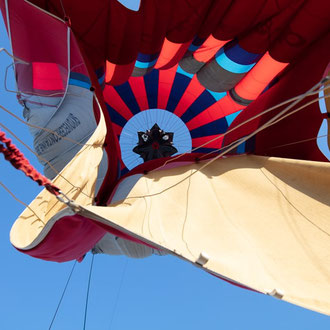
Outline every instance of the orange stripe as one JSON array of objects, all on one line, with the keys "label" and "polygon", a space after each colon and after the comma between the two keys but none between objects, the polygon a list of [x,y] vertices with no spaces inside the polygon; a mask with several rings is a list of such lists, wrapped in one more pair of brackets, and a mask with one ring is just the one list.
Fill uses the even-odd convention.
[{"label": "orange stripe", "polygon": [[156,69],[166,69],[170,68],[179,62],[180,60],[186,52],[190,45],[191,41],[182,44],[176,43],[174,43],[165,38],[160,54],[156,63],[155,66]]},{"label": "orange stripe", "polygon": [[225,45],[229,40],[225,41],[223,40],[219,40],[213,37],[212,33],[206,40],[193,54],[194,58],[198,61],[207,63],[210,59],[214,58],[213,57],[219,49]]},{"label": "orange stripe", "polygon": [[289,63],[282,63],[275,60],[267,52],[252,69],[234,88],[236,93],[241,97],[248,100],[255,100],[262,92],[277,74],[283,70]]},{"label": "orange stripe", "polygon": [[112,85],[120,85],[127,81],[133,71],[134,67],[135,61],[131,63],[123,65],[115,64],[108,61],[106,61],[106,63],[105,82]]}]

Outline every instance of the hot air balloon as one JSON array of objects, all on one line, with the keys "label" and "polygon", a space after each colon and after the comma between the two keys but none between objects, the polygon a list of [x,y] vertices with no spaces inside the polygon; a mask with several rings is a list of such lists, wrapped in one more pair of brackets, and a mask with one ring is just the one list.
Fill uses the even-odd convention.
[{"label": "hot air balloon", "polygon": [[1,9],[12,44],[19,101],[24,107],[25,115],[34,136],[34,146],[47,175],[60,190],[55,196],[43,190],[17,220],[11,229],[11,242],[19,251],[41,259],[60,262],[82,258],[91,249],[97,252],[119,248],[122,253],[134,256],[169,253],[189,261],[209,273],[237,285],[260,292],[327,314],[330,310],[328,282],[330,265],[327,259],[329,248],[329,152],[320,149],[317,143],[320,127],[329,120],[326,103],[317,99],[327,96],[327,67],[329,60],[329,4],[323,1],[288,0],[243,2],[238,0],[142,1],[129,8],[117,0],[97,1],[92,5],[84,1],[16,1],[2,0]]}]

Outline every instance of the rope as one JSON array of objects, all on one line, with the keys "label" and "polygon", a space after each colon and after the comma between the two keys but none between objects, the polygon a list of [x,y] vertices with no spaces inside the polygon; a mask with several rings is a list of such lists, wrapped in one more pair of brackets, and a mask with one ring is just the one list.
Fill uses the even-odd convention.
[{"label": "rope", "polygon": [[56,317],[58,311],[61,304],[66,291],[72,275],[74,270],[77,263],[76,259],[75,261],[72,268],[68,278],[65,286],[60,299],[54,314],[52,320],[50,324],[49,329],[50,330]]},{"label": "rope", "polygon": [[114,319],[116,312],[119,299],[120,294],[125,276],[129,258],[126,258],[125,261],[124,268],[123,268],[120,282],[118,290],[116,296],[115,303],[112,314],[110,322],[109,329],[111,330]]},{"label": "rope", "polygon": [[268,149],[268,150],[284,147],[306,142],[313,141],[321,138],[328,137],[328,135],[326,134],[324,135],[320,135],[316,137],[306,139],[293,142],[289,143],[276,146],[274,146]]},{"label": "rope", "polygon": [[88,283],[86,298],[85,308],[84,317],[84,321],[83,330],[87,329],[86,328],[87,313],[88,309],[88,304],[90,288],[91,279],[93,266],[94,260],[94,254],[92,254],[91,264],[90,267]]},{"label": "rope", "polygon": [[84,192],[82,188],[74,185],[55,168],[50,162],[41,156],[40,156],[31,148],[25,143],[7,127],[4,125],[0,123],[0,127],[1,127],[6,130],[16,139],[24,146],[33,154],[38,158],[43,161],[50,166],[51,169],[59,176],[74,188],[81,192],[81,193],[87,197],[92,198],[94,197],[90,196]]},{"label": "rope", "polygon": [[[34,221],[39,221],[43,223],[44,226],[45,224],[35,212],[31,207],[16,197],[14,193],[0,181],[0,185],[11,195],[14,199],[25,207],[29,209],[37,218],[38,219]],[[32,225],[34,223],[33,221]]]},{"label": "rope", "polygon": [[34,168],[20,151],[14,144],[12,144],[11,140],[6,137],[5,133],[0,130],[0,142],[3,144],[0,144],[0,153],[3,153],[6,160],[8,160],[12,165],[15,168],[22,171],[25,175],[29,177],[40,185],[45,187],[49,192],[55,195],[59,195],[59,190],[56,186],[51,183],[51,181],[44,176]]}]

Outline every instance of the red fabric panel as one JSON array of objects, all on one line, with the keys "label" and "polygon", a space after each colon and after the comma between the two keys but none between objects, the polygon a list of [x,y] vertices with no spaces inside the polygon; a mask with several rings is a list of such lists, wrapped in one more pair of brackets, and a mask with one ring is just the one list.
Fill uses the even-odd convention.
[{"label": "red fabric panel", "polygon": [[[257,134],[255,141],[255,154],[271,156],[310,160],[327,161],[327,160],[317,147],[315,139],[317,135],[323,119],[317,102],[303,110],[287,118]],[[302,58],[294,65],[289,66],[280,81],[261,95],[256,100],[237,116],[231,126],[233,128],[266,109],[292,97],[299,95],[307,90],[320,80],[327,65],[330,57],[330,33],[308,50]],[[226,136],[225,141],[226,145],[252,132],[258,127],[269,120],[273,116],[285,107],[281,107],[272,112],[258,118],[230,133]],[[307,142],[285,146],[281,146],[310,138],[315,140]],[[312,99],[310,98],[304,100],[301,105]]]},{"label": "red fabric panel", "polygon": [[135,61],[137,55],[142,33],[142,10],[134,11],[128,9],[116,0],[110,0],[110,5],[109,16],[104,27],[107,27],[107,36],[108,42],[106,46],[106,53],[108,61],[115,64],[126,65]]},{"label": "red fabric panel", "polygon": [[139,47],[139,52],[146,54],[155,54],[160,52],[166,33],[171,13],[172,5],[171,1],[147,0],[142,1],[143,25],[143,30]]},{"label": "red fabric panel", "polygon": [[239,45],[244,49],[252,53],[258,54],[262,54],[266,52],[273,44],[280,34],[287,26],[292,18],[303,2],[303,0],[299,1],[293,1],[290,5],[281,11],[276,15],[272,16],[269,20],[263,21],[253,28],[249,33],[244,35],[239,41]]},{"label": "red fabric panel", "polygon": [[279,38],[270,50],[270,53],[273,58],[281,62],[290,62],[313,42],[330,30],[330,1],[324,1],[306,0],[304,5],[292,19],[289,26],[285,29]]},{"label": "red fabric panel", "polygon": [[224,46],[227,42],[228,41],[223,41],[215,39],[211,34],[206,41],[193,53],[193,57],[198,61],[206,63],[212,59],[220,48]]},{"label": "red fabric panel", "polygon": [[112,123],[112,126],[114,131],[117,136],[118,136],[120,135],[123,128],[120,126],[114,123]]},{"label": "red fabric panel", "polygon": [[64,91],[64,86],[60,72],[57,63],[52,63],[32,62],[33,80],[33,88],[41,90],[60,90]]},{"label": "red fabric panel", "polygon": [[[13,43],[13,51],[16,56],[28,62],[36,61],[37,57],[39,62],[57,63],[58,64],[65,68],[67,67],[67,28],[64,23],[48,15],[46,15],[36,8],[24,1],[8,1],[11,34]],[[29,20],[22,20],[21,17],[29,17]]]},{"label": "red fabric panel", "polygon": [[237,94],[244,99],[249,100],[255,100],[263,91],[269,84],[288,64],[286,63],[281,63],[273,59],[267,52],[259,61],[235,87],[234,89]]},{"label": "red fabric panel", "polygon": [[[210,136],[207,136],[199,138],[193,138],[192,141],[192,147],[195,148],[199,147],[208,148],[220,149],[222,145],[222,142],[224,138],[219,135],[214,135]],[[208,142],[212,140],[215,139],[214,141],[210,142]]]},{"label": "red fabric panel", "polygon": [[[98,68],[102,66],[106,57],[107,32],[105,28],[108,17],[109,9],[109,1],[99,0],[93,0],[93,6],[90,1],[72,0],[31,0],[31,2],[46,10],[62,19],[68,17],[71,23],[71,27],[75,35],[83,47],[93,67]],[[64,12],[61,4],[63,4]]]},{"label": "red fabric panel", "polygon": [[120,109],[121,111],[121,115],[128,121],[133,115],[129,108],[121,98],[120,96],[112,86],[106,86],[103,92],[105,102],[115,109]]},{"label": "red fabric panel", "polygon": [[227,95],[196,116],[187,123],[186,124],[189,130],[191,130],[207,124],[228,115],[244,108],[244,106],[236,103],[227,92]]},{"label": "red fabric panel", "polygon": [[126,64],[121,65],[119,64],[115,64],[108,61],[106,61],[106,65],[105,82],[108,84],[114,85],[114,86],[122,84],[128,80],[132,73],[134,68],[135,60],[133,62]]},{"label": "red fabric panel", "polygon": [[177,115],[179,117],[181,117],[184,113],[191,105],[202,93],[205,89],[199,82],[196,76],[197,75],[194,75],[186,89],[175,109],[173,113]]},{"label": "red fabric panel", "polygon": [[171,91],[174,79],[176,74],[177,66],[176,66],[169,70],[160,70],[159,73],[159,81],[158,96],[157,100],[158,104],[157,105],[159,109],[166,109],[166,108],[168,101],[169,96]]},{"label": "red fabric panel", "polygon": [[139,105],[140,109],[143,110],[149,109],[148,100],[145,87],[144,78],[142,77],[132,77],[129,79],[129,83],[136,100]]},{"label": "red fabric panel", "polygon": [[201,39],[207,38],[216,28],[217,26],[229,9],[234,0],[223,0],[221,1],[213,1],[212,5],[208,10],[207,14],[199,30],[198,35]]},{"label": "red fabric panel", "polygon": [[[42,90],[49,90],[44,81],[43,88],[34,91],[33,86],[42,87],[40,83],[36,85],[36,81],[33,77],[33,71],[36,73],[36,67],[31,68],[31,62],[46,63],[56,63],[61,71],[59,76],[55,79],[62,79],[64,87],[68,79],[67,56],[68,52],[67,45],[67,28],[64,23],[47,14],[43,13],[35,7],[24,1],[8,1],[8,7],[10,22],[10,29],[12,41],[13,54],[27,63],[19,63],[15,65],[18,79],[17,83],[19,90],[29,93],[41,93]],[[59,80],[55,87],[61,87]],[[21,18],[23,17],[29,17],[28,21]],[[41,71],[37,70],[40,74]]]},{"label": "red fabric panel", "polygon": [[63,262],[82,258],[103,236],[107,232],[98,226],[91,220],[78,215],[73,216],[65,216],[58,220],[53,226],[50,231],[40,244],[38,244],[35,248],[28,250],[19,250],[19,251],[34,257],[50,261]]},{"label": "red fabric panel", "polygon": [[193,39],[197,34],[199,30],[201,24],[211,5],[212,0],[182,0],[179,2],[175,0],[172,0],[173,4],[172,12],[172,16],[168,26],[168,30],[166,36],[168,40],[174,43],[183,44]]},{"label": "red fabric panel", "polygon": [[164,41],[160,54],[156,63],[155,66],[156,69],[160,69],[162,70],[169,69],[176,65],[181,59],[184,55],[188,49],[192,39],[191,39],[185,43],[175,43],[170,41],[166,38]]},{"label": "red fabric panel", "polygon": [[217,27],[213,32],[214,37],[219,40],[229,40],[234,38],[248,29],[257,23],[256,19],[261,11],[266,1],[267,0],[256,0],[252,2],[248,1],[244,1],[234,0]]}]

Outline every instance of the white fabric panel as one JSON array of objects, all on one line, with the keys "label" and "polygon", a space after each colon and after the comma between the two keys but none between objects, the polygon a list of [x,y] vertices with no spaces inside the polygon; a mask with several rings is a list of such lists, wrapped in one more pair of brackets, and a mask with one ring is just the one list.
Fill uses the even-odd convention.
[{"label": "white fabric panel", "polygon": [[92,250],[94,254],[102,253],[112,255],[125,255],[132,258],[144,258],[152,255],[154,250],[148,246],[117,237],[109,233],[100,240]]},{"label": "white fabric panel", "polygon": [[[54,178],[76,154],[86,142],[95,130],[97,125],[94,117],[93,108],[93,93],[88,89],[73,85],[69,85],[67,93],[59,108],[53,105],[59,103],[59,97],[51,97],[29,96],[25,104],[26,108],[24,114],[28,123],[51,130],[51,132],[36,128],[31,128],[31,132],[34,137],[34,148],[39,156],[39,160],[44,166],[44,172],[47,177]],[[61,137],[72,139],[74,141],[69,141]],[[55,167],[55,172],[51,167]],[[56,135],[52,131],[57,133]]]}]

